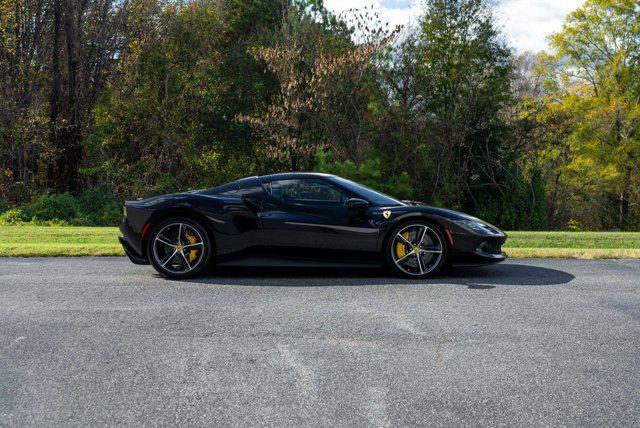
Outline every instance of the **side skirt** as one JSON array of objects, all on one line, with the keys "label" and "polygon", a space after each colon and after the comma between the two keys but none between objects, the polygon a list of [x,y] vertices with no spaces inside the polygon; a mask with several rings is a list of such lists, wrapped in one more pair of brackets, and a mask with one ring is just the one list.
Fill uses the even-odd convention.
[{"label": "side skirt", "polygon": [[268,256],[259,256],[258,255],[245,257],[221,260],[216,262],[216,266],[231,266],[254,267],[284,267],[327,268],[360,268],[383,267],[384,263],[382,261],[368,262],[353,262],[349,261],[343,262],[324,260],[314,260],[295,258]]}]

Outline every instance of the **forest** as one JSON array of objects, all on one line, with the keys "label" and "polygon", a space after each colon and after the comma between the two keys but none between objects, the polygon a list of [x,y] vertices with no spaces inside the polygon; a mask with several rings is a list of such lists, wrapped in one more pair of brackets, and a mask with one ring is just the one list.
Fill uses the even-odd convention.
[{"label": "forest", "polygon": [[338,174],[395,196],[468,212],[508,230],[640,230],[640,6],[636,0],[590,0],[567,16],[561,31],[550,36],[547,51],[518,53],[498,26],[491,3],[485,0],[425,0],[417,24],[391,28],[371,8],[333,15],[317,0],[0,0],[0,224],[113,225],[120,219],[122,200],[213,186],[242,177],[286,171],[320,171]]}]

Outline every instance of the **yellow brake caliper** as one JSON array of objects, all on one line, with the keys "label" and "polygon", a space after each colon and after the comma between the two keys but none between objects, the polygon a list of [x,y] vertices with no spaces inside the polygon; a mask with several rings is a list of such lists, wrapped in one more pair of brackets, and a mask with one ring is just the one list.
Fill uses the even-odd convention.
[{"label": "yellow brake caliper", "polygon": [[[396,254],[398,258],[399,259],[405,256],[406,254],[406,247],[404,243],[398,242],[396,245]],[[408,240],[409,234],[409,232],[405,232],[401,235]]]},{"label": "yellow brake caliper", "polygon": [[[197,239],[196,237],[187,231],[186,231],[185,235],[190,244],[195,244]],[[189,253],[189,260],[190,262],[194,261],[197,256],[198,249],[191,249]]]}]

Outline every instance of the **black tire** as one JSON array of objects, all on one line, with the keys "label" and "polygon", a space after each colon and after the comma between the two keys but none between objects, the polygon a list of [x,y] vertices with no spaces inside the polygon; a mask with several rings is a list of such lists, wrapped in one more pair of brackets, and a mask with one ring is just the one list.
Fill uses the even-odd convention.
[{"label": "black tire", "polygon": [[[147,253],[149,261],[157,272],[164,277],[170,279],[188,279],[199,275],[205,271],[208,267],[214,251],[213,242],[206,228],[199,222],[190,218],[182,217],[174,217],[163,220],[154,227],[147,242]],[[173,257],[169,258],[173,252],[177,252]],[[190,258],[195,250],[194,259]],[[159,233],[163,234],[158,241],[158,239]],[[188,249],[190,253],[184,253]],[[172,246],[167,244],[176,244]]]},{"label": "black tire", "polygon": [[[391,230],[384,248],[386,261],[395,273],[406,278],[419,279],[430,277],[440,271],[448,263],[449,249],[443,233],[439,227],[428,221],[416,219],[404,222],[396,226]],[[407,244],[400,239],[396,238],[401,232],[408,235]],[[415,245],[419,239],[418,232],[423,230],[419,228],[426,228],[425,233],[422,237],[423,241]],[[405,253],[403,254],[398,245],[404,248]],[[417,255],[413,252],[418,247]]]}]

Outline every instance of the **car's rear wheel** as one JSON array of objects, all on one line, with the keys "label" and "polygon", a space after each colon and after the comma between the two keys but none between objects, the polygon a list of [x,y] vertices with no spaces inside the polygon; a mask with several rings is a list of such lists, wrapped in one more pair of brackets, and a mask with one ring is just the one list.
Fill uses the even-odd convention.
[{"label": "car's rear wheel", "polygon": [[184,279],[193,277],[203,272],[207,267],[211,257],[212,249],[211,240],[205,228],[198,222],[189,218],[177,217],[164,220],[154,227],[147,244],[147,252],[149,260],[158,273],[167,278],[174,279]]},{"label": "car's rear wheel", "polygon": [[392,231],[388,240],[386,251],[388,261],[393,270],[403,276],[413,278],[425,278],[438,272],[447,262],[448,250],[443,234],[437,226],[427,222],[417,220],[399,225]]}]

